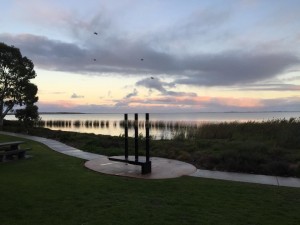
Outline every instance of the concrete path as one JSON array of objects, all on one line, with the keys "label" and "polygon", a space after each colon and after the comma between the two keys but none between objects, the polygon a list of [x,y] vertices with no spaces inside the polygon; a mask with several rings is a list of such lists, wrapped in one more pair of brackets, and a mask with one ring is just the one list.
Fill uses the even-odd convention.
[{"label": "concrete path", "polygon": [[6,132],[0,131],[0,134],[8,135],[18,137],[27,139],[35,141],[43,144],[47,146],[53,150],[67,155],[83,159],[88,160],[92,160],[101,157],[107,157],[105,156],[104,156],[92,153],[82,151],[64,144],[60,142],[53,140],[41,137],[27,135],[16,133]]},{"label": "concrete path", "polygon": [[300,187],[300,178],[284,177],[272,176],[262,175],[248,174],[242,173],[228,172],[214,171],[198,169],[195,173],[191,174],[190,176],[206,178],[225,180],[243,182],[262,184],[271,185],[281,186],[292,187]]},{"label": "concrete path", "polygon": [[[88,161],[85,164],[86,167],[92,170],[103,173],[114,175],[132,177],[136,178],[151,179],[163,179],[180,177],[185,175],[189,175],[195,173],[198,169],[196,167],[190,164],[183,162],[175,160],[168,159],[156,157],[151,157],[152,170],[151,173],[142,175],[141,172],[141,166],[129,164],[121,162],[111,161],[106,157],[103,157]],[[139,161],[145,161],[145,157],[139,157]],[[129,160],[134,160],[134,156],[129,156]],[[114,157],[124,158],[124,156],[116,156]]]},{"label": "concrete path", "polygon": [[151,157],[152,165],[152,173],[147,175],[140,175],[141,170],[140,166],[132,165],[108,160],[107,156],[85,152],[56,141],[40,137],[32,136],[22,134],[0,131],[1,134],[24,138],[39,142],[58,152],[71,156],[83,159],[88,161],[84,164],[88,168],[103,173],[115,175],[149,179],[162,179],[179,177],[185,175],[196,177],[216,179],[252,183],[291,187],[300,187],[300,179],[296,178],[288,178],[284,177],[260,175],[226,172],[215,171],[196,169],[193,165],[175,160],[166,159],[155,157]]}]

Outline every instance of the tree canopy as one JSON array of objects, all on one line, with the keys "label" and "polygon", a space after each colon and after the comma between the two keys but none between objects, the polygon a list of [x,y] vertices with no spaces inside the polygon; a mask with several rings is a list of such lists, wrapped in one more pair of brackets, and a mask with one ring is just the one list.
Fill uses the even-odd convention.
[{"label": "tree canopy", "polygon": [[4,43],[0,43],[0,129],[3,125],[3,119],[9,112],[13,112],[15,106],[21,106],[17,111],[17,115],[20,120],[24,120],[24,115],[30,116],[28,118],[32,120],[38,118],[38,108],[34,104],[38,101],[38,97],[36,95],[38,90],[36,85],[30,82],[30,80],[36,77],[36,73],[34,69],[34,65],[31,60],[26,57],[23,57],[19,49],[13,46],[9,46]]}]

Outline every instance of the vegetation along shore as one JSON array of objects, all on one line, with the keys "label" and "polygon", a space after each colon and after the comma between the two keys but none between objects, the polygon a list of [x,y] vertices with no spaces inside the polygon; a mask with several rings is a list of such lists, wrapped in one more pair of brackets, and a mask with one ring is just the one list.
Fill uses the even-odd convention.
[{"label": "vegetation along shore", "polygon": [[[288,120],[284,119],[271,120],[260,122],[234,122],[208,123],[198,126],[184,127],[184,129],[178,129],[172,140],[151,140],[151,156],[161,157],[180,160],[193,164],[198,168],[204,169],[226,171],[271,175],[296,177],[300,177],[300,118],[292,118]],[[4,130],[14,132],[25,132],[31,135],[39,136],[54,139],[85,151],[106,155],[121,155],[124,151],[124,140],[122,136],[117,136],[97,135],[90,133],[81,133],[61,131],[54,131],[46,128],[36,127],[26,129],[16,121],[5,121],[4,126]],[[144,137],[140,136],[140,143],[141,153],[143,152],[144,142]],[[134,146],[133,138],[129,143],[131,154],[133,154]]]}]

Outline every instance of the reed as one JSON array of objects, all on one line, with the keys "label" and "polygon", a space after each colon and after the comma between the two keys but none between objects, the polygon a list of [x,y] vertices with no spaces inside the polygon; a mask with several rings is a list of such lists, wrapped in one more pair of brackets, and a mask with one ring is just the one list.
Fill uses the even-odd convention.
[{"label": "reed", "polygon": [[92,126],[98,128],[99,126],[99,121],[95,120],[92,122]]},{"label": "reed", "polygon": [[34,124],[35,127],[45,127],[46,123],[46,121],[42,120],[37,120],[39,121],[35,121]]},{"label": "reed", "polygon": [[[203,123],[198,123],[179,121],[149,121],[150,129],[157,130],[167,130],[171,131],[173,139],[186,139],[190,140],[203,139],[225,139],[242,138],[247,139],[252,138],[267,139],[275,141],[281,145],[288,146],[299,146],[300,138],[296,138],[300,131],[300,118],[292,118],[288,120],[284,119],[276,119],[259,122],[254,121],[242,122],[237,122]],[[37,127],[69,127],[69,128],[73,126],[77,128],[84,126],[87,128],[109,128],[111,122],[108,120],[95,121],[87,120],[86,121],[76,120],[72,122],[68,120],[49,120],[47,121],[39,121],[34,125]],[[128,129],[134,129],[135,120],[128,120]],[[139,129],[144,129],[145,125],[145,121],[141,120],[138,124]],[[124,120],[119,121],[119,127],[124,128]],[[113,127],[116,128],[118,123],[114,120]],[[297,135],[291,135],[296,133]],[[164,137],[160,139],[166,139]]]},{"label": "reed", "polygon": [[276,142],[278,145],[288,147],[300,147],[300,127],[300,117],[298,118],[292,118],[288,120],[284,119],[276,119],[259,122],[252,121],[244,122],[245,123],[237,122],[208,123],[205,123],[196,128],[188,129],[185,130],[186,134],[185,136],[189,139],[243,139],[270,140]]},{"label": "reed", "polygon": [[81,121],[80,120],[77,120],[73,121],[73,126],[76,127],[80,127],[81,125]]},{"label": "reed", "polygon": [[[73,126],[78,128],[79,127],[83,126],[87,128],[92,128],[96,127],[97,129],[98,127],[105,128],[103,127],[109,128],[112,122],[112,126],[116,128],[118,124],[118,122],[117,121],[101,120],[102,121],[94,120],[95,121],[87,120],[84,121],[80,120],[76,120],[72,122],[73,121],[67,120],[52,120],[44,121],[40,120],[42,121],[37,121],[35,124],[36,127],[71,127]],[[167,129],[180,132],[181,129],[192,129],[198,127],[197,123],[186,122],[176,121],[150,121],[149,123],[150,129],[161,130],[165,130]],[[128,128],[130,129],[134,129],[135,121],[133,120],[128,120]],[[138,125],[139,129],[144,129],[145,127],[145,121],[141,120],[142,121],[138,121]],[[122,120],[123,121],[119,121],[119,126],[124,129],[124,121]]]},{"label": "reed", "polygon": [[100,122],[100,127],[103,128],[104,128],[105,123],[102,119]]}]

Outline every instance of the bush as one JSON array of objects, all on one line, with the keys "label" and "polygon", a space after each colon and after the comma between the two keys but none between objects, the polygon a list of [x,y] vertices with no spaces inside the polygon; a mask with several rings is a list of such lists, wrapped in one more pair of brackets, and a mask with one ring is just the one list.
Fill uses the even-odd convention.
[{"label": "bush", "polygon": [[295,171],[292,171],[290,168],[288,163],[284,162],[277,161],[273,161],[268,164],[267,163],[265,170],[266,168],[266,173],[273,175],[282,176],[287,176],[292,174],[295,175]]}]

